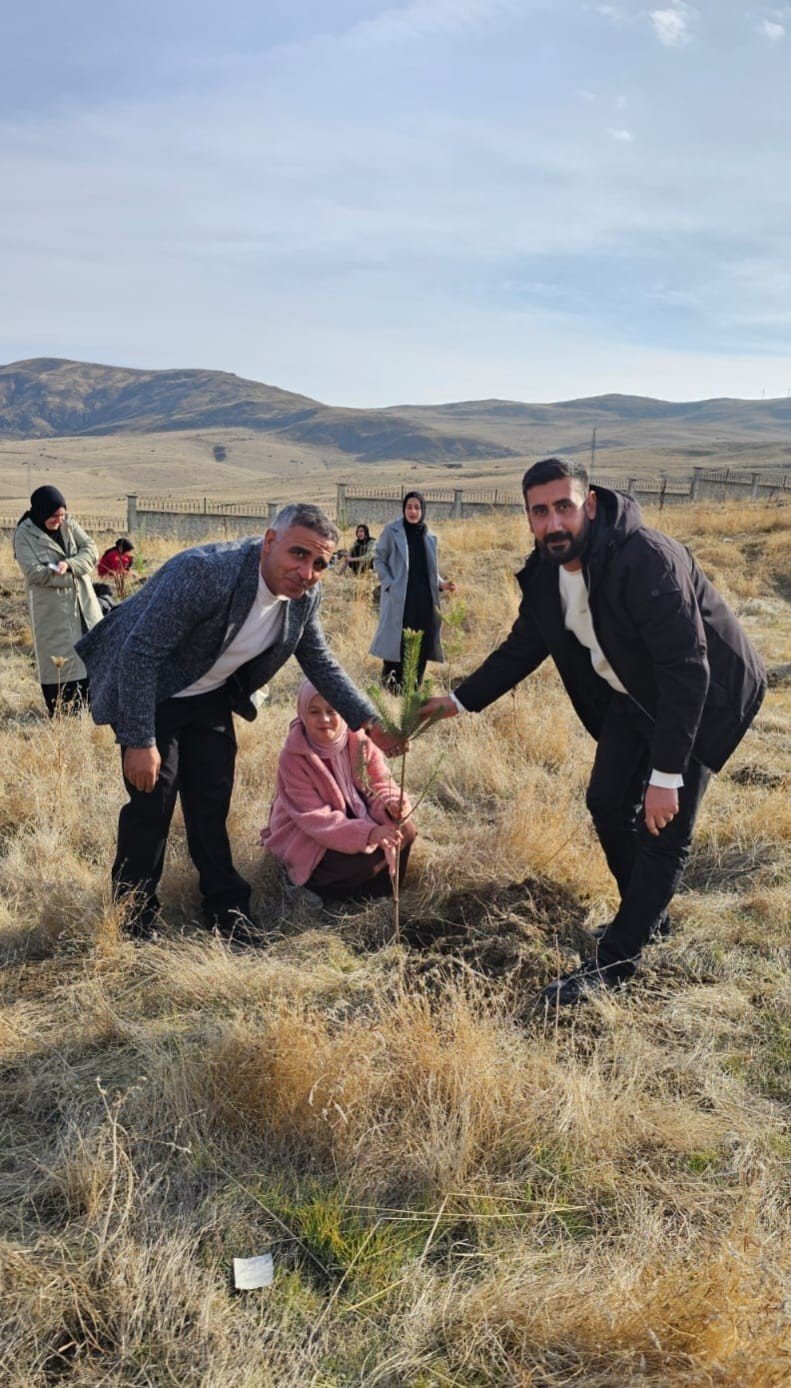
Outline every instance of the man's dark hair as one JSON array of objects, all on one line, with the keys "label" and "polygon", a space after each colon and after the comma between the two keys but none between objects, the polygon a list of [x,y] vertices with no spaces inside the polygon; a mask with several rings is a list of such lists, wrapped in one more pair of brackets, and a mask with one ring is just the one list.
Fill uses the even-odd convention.
[{"label": "man's dark hair", "polygon": [[324,539],[337,546],[340,537],[339,530],[322,509],[314,504],[304,503],[289,503],[280,510],[272,524],[272,528],[280,535],[293,526],[300,526],[314,531]]},{"label": "man's dark hair", "polygon": [[579,483],[586,496],[590,487],[589,476],[583,464],[573,459],[557,455],[552,455],[539,460],[528,468],[522,479],[522,492],[525,499],[529,488],[564,478],[569,478]]}]

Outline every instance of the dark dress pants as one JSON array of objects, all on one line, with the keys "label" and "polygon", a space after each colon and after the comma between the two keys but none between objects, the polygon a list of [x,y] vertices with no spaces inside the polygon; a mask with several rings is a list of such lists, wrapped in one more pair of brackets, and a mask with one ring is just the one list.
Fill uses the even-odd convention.
[{"label": "dark dress pants", "polygon": [[644,822],[643,801],[650,773],[651,720],[627,696],[614,693],[603,724],[587,794],[587,805],[609,867],[617,883],[621,899],[619,908],[599,942],[598,957],[601,964],[636,959],[665,913],[687,866],[696,817],[711,773],[693,757],[684,773],[684,786],[678,791],[679,811],[657,837],[648,832]]},{"label": "dark dress pants", "polygon": [[[403,663],[404,653],[402,636],[401,660],[397,661],[383,661],[383,668],[381,682],[384,687],[395,694],[401,694],[403,682]],[[417,686],[421,687],[423,680],[428,660],[427,650],[430,637],[430,633],[423,630],[417,669]]]},{"label": "dark dress pants", "polygon": [[234,869],[226,825],[234,779],[236,741],[227,688],[205,694],[163,701],[156,710],[156,743],[163,763],[153,792],[139,792],[124,778],[129,800],[119,814],[118,845],[112,875],[116,896],[134,892],[138,917],[150,917],[158,907],[156,892],[162,873],[167,839],[176,799],[180,795],[190,856],[199,873],[200,886],[208,916],[220,917],[234,910],[249,914],[250,886]]},{"label": "dark dress pants", "polygon": [[41,688],[49,716],[53,717],[59,712],[73,714],[89,707],[88,679],[69,681],[59,684],[42,684]]}]

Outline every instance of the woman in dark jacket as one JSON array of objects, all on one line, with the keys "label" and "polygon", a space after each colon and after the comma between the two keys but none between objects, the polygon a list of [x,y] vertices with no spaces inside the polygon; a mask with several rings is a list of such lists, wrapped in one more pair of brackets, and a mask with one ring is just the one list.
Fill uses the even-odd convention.
[{"label": "woman in dark jacket", "polygon": [[428,660],[440,661],[444,659],[439,632],[440,623],[439,596],[441,591],[455,592],[455,583],[440,577],[437,560],[437,538],[425,525],[425,499],[419,491],[409,491],[402,501],[403,517],[385,526],[376,547],[373,566],[381,583],[380,621],[369,652],[383,659],[382,682],[397,691],[401,687],[403,675],[403,632],[405,628],[420,631],[422,635],[418,672],[418,683],[422,682]]}]

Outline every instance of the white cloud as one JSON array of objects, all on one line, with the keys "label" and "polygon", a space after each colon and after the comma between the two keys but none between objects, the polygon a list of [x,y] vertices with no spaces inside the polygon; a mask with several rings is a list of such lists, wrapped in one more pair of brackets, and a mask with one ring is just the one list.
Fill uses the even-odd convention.
[{"label": "white cloud", "polygon": [[786,29],[784,24],[771,20],[765,19],[758,25],[758,32],[771,42],[776,43],[781,41],[786,36]]},{"label": "white cloud", "polygon": [[688,43],[690,38],[689,29],[690,10],[686,4],[676,3],[667,8],[651,11],[649,17],[660,42],[669,47],[678,47]]},{"label": "white cloud", "polygon": [[615,141],[621,143],[633,143],[635,140],[635,135],[627,129],[623,128],[609,128],[607,131],[608,135]]}]

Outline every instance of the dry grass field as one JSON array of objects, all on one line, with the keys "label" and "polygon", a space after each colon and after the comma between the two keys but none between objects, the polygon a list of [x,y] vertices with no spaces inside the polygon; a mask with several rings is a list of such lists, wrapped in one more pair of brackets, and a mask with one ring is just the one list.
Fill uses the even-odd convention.
[{"label": "dry grass field", "polygon": [[[0,1219],[0,1381],[9,1388],[67,1385],[228,1388],[521,1387],[784,1388],[791,1380],[791,508],[752,505],[673,510],[662,522],[691,547],[740,615],[776,676],[756,725],[708,794],[672,937],[652,949],[632,989],[558,1018],[530,1010],[537,988],[575,961],[587,926],[606,920],[614,890],[587,821],[583,793],[593,748],[548,668],[485,713],[434,729],[409,752],[409,789],[428,787],[402,908],[404,939],[393,943],[386,904],[339,916],[288,914],[274,869],[257,846],[300,675],[295,664],[282,671],[256,724],[239,726],[240,760],[230,828],[241,869],[253,879],[268,946],[235,952],[197,928],[198,896],[180,821],[174,827],[163,892],[167,928],[155,944],[124,939],[106,889],[122,786],[111,733],[86,719],[46,722],[34,673],[21,583],[6,543],[0,564],[0,977]],[[513,574],[529,542],[517,517],[439,526],[442,570],[459,582],[447,632],[452,667],[436,670],[437,683],[471,668],[507,630],[517,605]],[[361,683],[378,669],[366,653],[375,620],[367,589],[331,574],[325,583],[324,624],[338,656]],[[275,1283],[266,1290],[233,1292],[231,1260],[269,1251],[275,1256]],[[143,557],[151,568],[167,556],[150,542]]]}]

